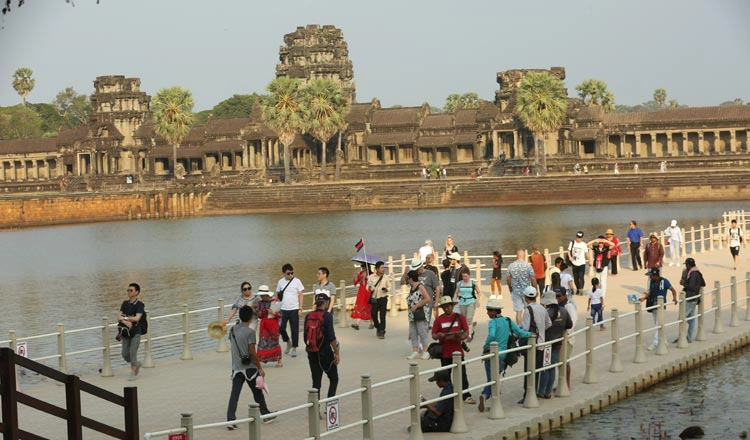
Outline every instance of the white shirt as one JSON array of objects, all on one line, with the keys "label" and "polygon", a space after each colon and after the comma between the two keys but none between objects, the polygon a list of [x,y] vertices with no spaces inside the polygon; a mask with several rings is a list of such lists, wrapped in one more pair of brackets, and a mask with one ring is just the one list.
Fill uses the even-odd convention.
[{"label": "white shirt", "polygon": [[420,247],[418,253],[420,257],[420,258],[423,262],[426,260],[426,256],[434,253],[434,249],[433,247],[428,245],[423,245],[425,246]]},{"label": "white shirt", "polygon": [[666,232],[668,233],[670,241],[679,241],[679,242],[683,241],[682,238],[682,234],[681,230],[682,229],[677,226],[673,227],[672,226],[668,227]]},{"label": "white shirt", "polygon": [[[301,308],[299,302],[299,293],[304,291],[304,287],[299,279],[295,277],[289,282],[285,277],[282,277],[277,284],[276,292],[279,292],[287,286],[284,291],[281,306],[281,310],[297,310]],[[287,285],[288,281],[289,285]]]},{"label": "white shirt", "polygon": [[586,295],[591,299],[591,304],[593,305],[597,304],[601,304],[601,299],[605,296],[605,292],[604,289],[599,288],[595,290],[597,291],[588,291]]},{"label": "white shirt", "polygon": [[741,232],[739,228],[740,227],[732,229],[730,228],[728,234],[729,232],[729,246],[732,247],[739,247],[741,243],[740,244],[740,240]]},{"label": "white shirt", "polygon": [[586,257],[588,249],[587,244],[583,241],[580,242],[574,241],[570,248],[572,256],[571,261],[575,266],[580,266],[586,264]]}]

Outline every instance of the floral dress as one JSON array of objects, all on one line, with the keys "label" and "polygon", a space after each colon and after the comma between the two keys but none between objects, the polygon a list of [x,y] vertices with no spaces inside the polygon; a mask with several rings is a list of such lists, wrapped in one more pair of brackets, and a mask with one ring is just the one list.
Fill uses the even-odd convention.
[{"label": "floral dress", "polygon": [[267,362],[278,361],[282,358],[282,353],[279,341],[279,315],[275,313],[271,309],[271,304],[277,300],[263,300],[258,302],[259,314],[260,319],[258,345],[257,354],[261,362]]}]

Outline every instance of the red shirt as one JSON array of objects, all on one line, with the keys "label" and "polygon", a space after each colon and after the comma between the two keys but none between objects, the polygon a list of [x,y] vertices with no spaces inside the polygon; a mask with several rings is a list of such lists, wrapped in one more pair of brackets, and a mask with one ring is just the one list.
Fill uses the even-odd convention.
[{"label": "red shirt", "polygon": [[[466,319],[463,315],[454,312],[450,315],[442,314],[435,319],[432,328],[432,334],[434,335],[439,332],[446,333],[456,333],[462,331],[468,331],[468,327]],[[463,351],[461,347],[461,340],[454,338],[444,338],[439,339],[439,342],[443,344],[443,349],[442,358],[452,358],[452,353],[458,351],[463,356]],[[454,323],[454,318],[456,318]]]},{"label": "red shirt", "polygon": [[544,256],[541,253],[533,252],[529,258],[530,262],[535,273],[535,278],[540,279],[545,277],[545,271],[546,261]]}]

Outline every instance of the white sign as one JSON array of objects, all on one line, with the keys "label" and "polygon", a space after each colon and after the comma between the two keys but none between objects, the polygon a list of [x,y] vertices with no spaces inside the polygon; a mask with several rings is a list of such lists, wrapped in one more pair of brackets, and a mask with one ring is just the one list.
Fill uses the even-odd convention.
[{"label": "white sign", "polygon": [[326,421],[327,431],[339,428],[339,402],[340,401],[336,400],[326,402]]},{"label": "white sign", "polygon": [[543,365],[544,367],[549,366],[552,362],[551,363],[551,358],[552,350],[550,345],[548,345],[544,347],[543,354]]},{"label": "white sign", "polygon": [[16,354],[25,358],[28,358],[27,346],[27,342],[23,341],[25,342],[18,342],[16,345]]}]

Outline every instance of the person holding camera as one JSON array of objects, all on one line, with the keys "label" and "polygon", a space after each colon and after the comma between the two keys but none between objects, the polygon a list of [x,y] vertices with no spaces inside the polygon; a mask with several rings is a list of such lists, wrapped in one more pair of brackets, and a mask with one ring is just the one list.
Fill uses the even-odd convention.
[{"label": "person holding camera", "polygon": [[[232,386],[227,409],[227,421],[236,420],[236,412],[238,401],[242,388],[245,383],[250,387],[254,400],[260,407],[261,415],[270,413],[262,390],[257,387],[257,378],[266,376],[256,352],[256,332],[249,326],[253,316],[253,310],[248,306],[244,306],[239,309],[240,324],[233,326],[229,332],[229,341],[231,348],[232,372]],[[237,424],[227,426],[228,430],[238,429]],[[273,419],[267,419],[267,423]]]},{"label": "person holding camera", "polygon": [[370,301],[372,305],[372,321],[376,330],[376,334],[379,339],[384,339],[386,330],[386,314],[389,290],[392,283],[391,275],[385,275],[385,268],[383,260],[375,263],[375,272],[368,277],[367,288],[371,295]]},{"label": "person holding camera", "polygon": [[137,298],[140,292],[140,286],[136,283],[130,283],[127,289],[128,299],[121,304],[120,311],[118,317],[118,332],[117,339],[121,341],[122,345],[122,357],[131,367],[131,374],[128,380],[133,382],[139,373],[141,368],[141,362],[138,361],[137,356],[142,331],[139,325],[141,318],[145,313],[145,304]]}]

